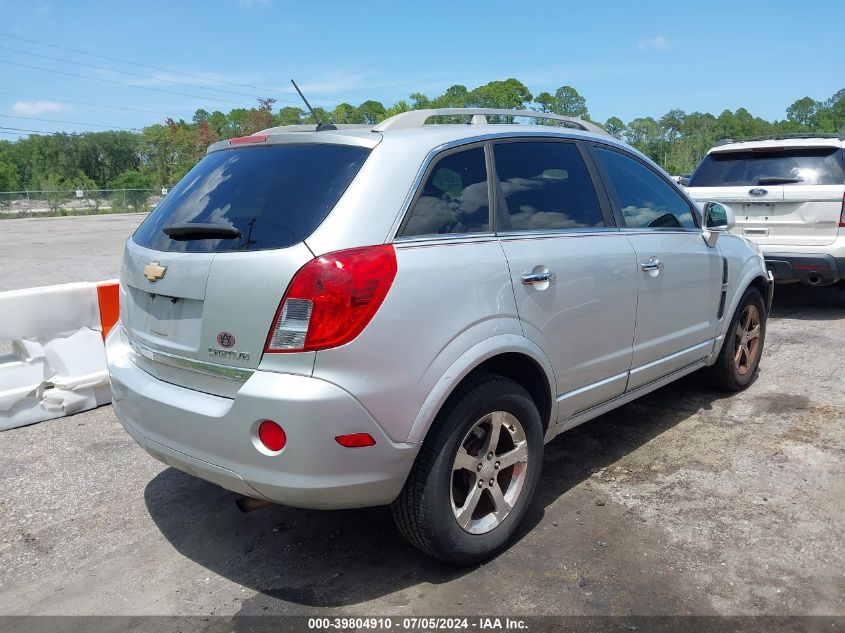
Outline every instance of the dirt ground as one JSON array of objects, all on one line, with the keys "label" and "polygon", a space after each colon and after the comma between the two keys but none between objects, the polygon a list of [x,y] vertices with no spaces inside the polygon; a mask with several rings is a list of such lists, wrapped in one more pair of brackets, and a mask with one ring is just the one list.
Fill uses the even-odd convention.
[{"label": "dirt ground", "polygon": [[510,549],[486,564],[464,569],[448,568],[416,552],[399,537],[385,508],[330,513],[275,506],[244,515],[234,505],[235,495],[155,462],[123,432],[109,407],[0,434],[0,614],[356,614],[761,615],[844,615],[845,604],[845,292],[779,286],[759,379],[745,392],[731,397],[703,388],[695,375],[562,435],[547,446],[542,484],[520,536]]}]

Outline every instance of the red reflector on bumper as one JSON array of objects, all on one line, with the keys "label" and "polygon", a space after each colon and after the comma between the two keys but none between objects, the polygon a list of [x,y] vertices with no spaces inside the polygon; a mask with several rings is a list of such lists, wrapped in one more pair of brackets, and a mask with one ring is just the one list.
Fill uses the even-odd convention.
[{"label": "red reflector on bumper", "polygon": [[349,448],[366,447],[375,445],[376,443],[373,437],[366,433],[357,433],[355,434],[351,434],[338,436],[334,439],[342,446]]},{"label": "red reflector on bumper", "polygon": [[286,434],[280,425],[270,420],[263,420],[259,426],[258,431],[258,435],[261,442],[268,450],[276,452],[282,450],[286,444]]}]

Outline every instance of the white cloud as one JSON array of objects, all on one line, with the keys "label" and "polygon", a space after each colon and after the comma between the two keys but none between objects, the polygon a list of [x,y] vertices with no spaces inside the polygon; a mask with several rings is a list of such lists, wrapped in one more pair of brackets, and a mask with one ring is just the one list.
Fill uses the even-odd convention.
[{"label": "white cloud", "polygon": [[640,41],[637,47],[641,50],[667,50],[671,48],[671,44],[667,38],[663,36],[656,36]]},{"label": "white cloud", "polygon": [[53,101],[40,100],[35,102],[27,101],[17,101],[12,106],[12,110],[15,114],[24,115],[37,115],[47,113],[64,111],[70,109],[70,106],[61,102]]}]

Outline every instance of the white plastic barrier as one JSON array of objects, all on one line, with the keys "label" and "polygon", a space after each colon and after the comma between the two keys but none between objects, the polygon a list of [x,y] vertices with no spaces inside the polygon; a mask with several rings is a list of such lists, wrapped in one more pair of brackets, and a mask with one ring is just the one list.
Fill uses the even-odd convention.
[{"label": "white plastic barrier", "polygon": [[0,346],[0,376],[0,431],[84,411],[111,401],[103,339],[104,322],[101,316],[102,299],[97,292],[104,286],[114,286],[114,281],[105,284],[77,283],[13,291],[0,292]]}]

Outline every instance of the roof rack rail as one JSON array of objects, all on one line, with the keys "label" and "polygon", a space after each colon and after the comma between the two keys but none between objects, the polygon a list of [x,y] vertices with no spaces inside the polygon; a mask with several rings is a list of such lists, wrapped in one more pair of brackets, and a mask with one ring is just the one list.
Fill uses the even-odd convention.
[{"label": "roof rack rail", "polygon": [[439,108],[437,109],[424,109],[407,111],[396,115],[385,120],[373,127],[373,131],[378,132],[415,128],[424,126],[427,120],[434,117],[447,116],[463,116],[470,117],[469,123],[473,125],[487,124],[487,116],[503,116],[528,118],[557,121],[573,128],[601,135],[611,136],[606,130],[594,124],[575,118],[549,113],[527,110],[518,110],[483,108]]},{"label": "roof rack rail", "polygon": [[716,146],[724,145],[729,143],[774,140],[805,139],[812,139],[816,138],[827,139],[836,139],[845,141],[845,134],[839,133],[784,133],[780,134],[764,135],[752,137],[745,137],[734,139],[721,139],[716,142]]}]

